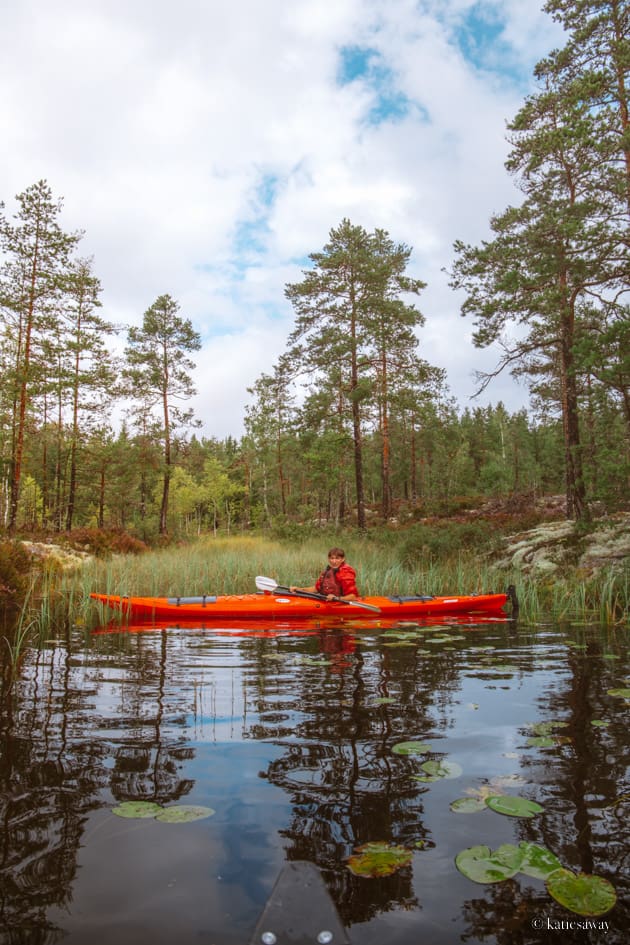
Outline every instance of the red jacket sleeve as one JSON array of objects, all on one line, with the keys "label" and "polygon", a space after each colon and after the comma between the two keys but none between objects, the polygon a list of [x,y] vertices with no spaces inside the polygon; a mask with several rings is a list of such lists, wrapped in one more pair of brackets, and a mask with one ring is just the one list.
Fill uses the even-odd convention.
[{"label": "red jacket sleeve", "polygon": [[356,583],[356,573],[354,569],[344,562],[339,568],[336,576],[338,581],[342,588],[342,592],[341,596],[352,594],[359,596],[359,595]]}]

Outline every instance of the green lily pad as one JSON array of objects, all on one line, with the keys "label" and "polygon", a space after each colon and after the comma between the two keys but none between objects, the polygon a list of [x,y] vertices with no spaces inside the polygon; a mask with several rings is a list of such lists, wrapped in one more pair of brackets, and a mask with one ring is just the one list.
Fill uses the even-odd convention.
[{"label": "green lily pad", "polygon": [[604,728],[608,727],[610,724],[610,722],[604,720],[596,719],[591,721],[591,725],[595,727]]},{"label": "green lily pad", "polygon": [[483,845],[478,845],[466,849],[457,854],[455,861],[456,867],[461,873],[474,882],[484,884],[489,884],[503,881],[512,877],[517,873],[517,869],[506,860],[500,849],[492,853],[488,847]]},{"label": "green lily pad", "polygon": [[378,697],[373,700],[373,705],[382,705],[393,704],[399,701],[393,697]]},{"label": "green lily pad", "polygon": [[566,869],[558,869],[549,875],[546,881],[546,886],[549,893],[557,902],[574,913],[584,916],[598,916],[609,912],[615,905],[617,898],[614,888],[608,881],[601,877],[585,874],[576,874]]},{"label": "green lily pad", "polygon": [[544,748],[549,747],[553,747],[557,744],[553,736],[532,736],[527,739],[526,744],[529,747],[539,747]]},{"label": "green lily pad", "polygon": [[154,818],[164,809],[158,804],[153,802],[141,801],[127,801],[120,804],[119,806],[112,809],[112,813],[120,817],[132,819],[147,818]]},{"label": "green lily pad", "polygon": [[161,822],[172,823],[183,823],[211,817],[216,811],[209,807],[194,805],[177,805],[171,807],[165,808],[157,815],[156,819]]},{"label": "green lily pad", "polygon": [[431,747],[428,743],[417,741],[408,741],[404,742],[398,743],[392,747],[392,751],[397,754],[404,755],[426,754],[427,752],[431,751]]},{"label": "green lily pad", "polygon": [[535,735],[540,736],[550,735],[556,728],[564,728],[568,726],[568,723],[563,721],[552,721],[546,721],[530,724],[528,727]]},{"label": "green lily pad", "polygon": [[486,809],[485,801],[479,798],[474,797],[458,798],[450,804],[450,810],[456,813],[472,813],[479,812]]},{"label": "green lily pad", "polygon": [[503,858],[507,861],[509,854],[508,847],[513,851],[513,862],[519,872],[531,877],[545,880],[554,871],[563,868],[560,860],[548,848],[529,842],[521,841],[518,846],[506,845],[498,849],[503,851]]},{"label": "green lily pad", "polygon": [[532,818],[537,814],[542,812],[544,808],[536,802],[524,798],[504,795],[493,795],[486,798],[486,805],[496,812],[508,816],[522,818]]},{"label": "green lily pad", "polygon": [[401,846],[391,845],[386,842],[370,842],[356,848],[356,853],[347,860],[348,869],[356,875],[371,878],[391,875],[400,869],[410,864],[412,860],[412,852]]},{"label": "green lily pad", "polygon": [[626,699],[630,699],[630,688],[619,688],[617,689],[611,689],[607,691],[607,694],[614,696],[620,697]]},{"label": "green lily pad", "polygon": [[430,776],[439,779],[454,779],[460,777],[463,772],[462,768],[457,762],[443,761],[427,761],[421,765],[422,769]]}]

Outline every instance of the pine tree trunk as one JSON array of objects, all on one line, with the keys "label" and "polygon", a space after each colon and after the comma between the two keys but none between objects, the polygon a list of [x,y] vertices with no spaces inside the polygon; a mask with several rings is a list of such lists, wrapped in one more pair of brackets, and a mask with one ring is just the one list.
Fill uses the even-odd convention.
[{"label": "pine tree trunk", "polygon": [[[588,518],[583,471],[579,424],[578,397],[573,358],[574,326],[575,319],[573,302],[568,300],[561,315],[560,363],[561,398],[565,454],[566,482],[566,507],[567,517],[582,521]],[[564,277],[560,277],[563,290],[566,283]]]}]

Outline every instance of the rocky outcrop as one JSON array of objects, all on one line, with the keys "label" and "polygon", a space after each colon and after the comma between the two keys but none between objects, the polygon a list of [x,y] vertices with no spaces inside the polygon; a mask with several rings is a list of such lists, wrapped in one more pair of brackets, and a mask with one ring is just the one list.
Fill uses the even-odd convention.
[{"label": "rocky outcrop", "polygon": [[621,570],[628,567],[630,562],[630,513],[621,513],[593,522],[593,528],[586,533],[572,521],[553,521],[504,539],[500,551],[494,555],[494,563],[503,568],[514,568],[526,573],[541,576],[571,569],[578,569],[588,576],[603,568]]},{"label": "rocky outcrop", "polygon": [[58,545],[41,542],[22,541],[21,544],[34,560],[47,567],[53,567],[65,571],[75,570],[94,558],[87,552],[62,547]]}]

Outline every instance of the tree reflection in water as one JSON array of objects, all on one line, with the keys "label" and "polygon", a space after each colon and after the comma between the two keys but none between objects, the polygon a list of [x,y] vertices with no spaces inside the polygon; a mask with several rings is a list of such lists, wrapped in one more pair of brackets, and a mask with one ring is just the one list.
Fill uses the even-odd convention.
[{"label": "tree reflection in water", "polygon": [[[423,937],[437,945],[453,942],[548,943],[549,931],[531,927],[536,916],[572,917],[549,897],[542,882],[522,876],[489,887],[473,884],[455,870],[454,857],[465,846],[526,840],[549,847],[569,869],[602,874],[615,885],[620,902],[609,915],[609,933],[563,932],[563,942],[622,945],[628,926],[628,787],[624,786],[627,733],[623,702],[607,694],[627,677],[625,637],[593,628],[583,634],[585,649],[565,643],[562,628],[535,631],[499,624],[460,634],[438,646],[423,636],[409,644],[377,632],[328,631],[319,638],[206,638],[184,630],[91,639],[68,633],[54,646],[27,652],[15,679],[3,672],[0,694],[0,945],[51,945],[65,936],[49,915],[82,908],[77,902],[79,853],[93,842],[84,832],[89,819],[124,800],[151,800],[165,806],[216,784],[219,812],[207,837],[221,838],[216,848],[196,848],[192,869],[204,876],[209,899],[226,900],[215,858],[232,857],[220,867],[233,878],[235,903],[245,916],[242,926],[217,914],[207,933],[223,943],[244,941],[275,879],[260,866],[264,857],[272,870],[282,859],[307,860],[319,866],[345,925],[370,945],[397,933],[396,942],[414,945]],[[449,802],[510,769],[525,779],[517,792],[542,804],[545,812],[532,820],[514,820],[487,811],[472,815],[452,814]],[[399,844],[414,852],[412,864],[387,878],[365,879],[348,871],[347,858],[371,840]],[[457,781],[425,784],[413,779],[423,758],[461,760],[465,774]],[[561,733],[569,739],[548,749],[526,745],[533,721],[566,721]],[[396,755],[392,746],[409,739],[430,743],[430,753],[420,758]],[[199,678],[222,687],[223,701],[200,705]],[[242,778],[248,753],[261,777]],[[398,930],[408,920],[409,938]]]}]

